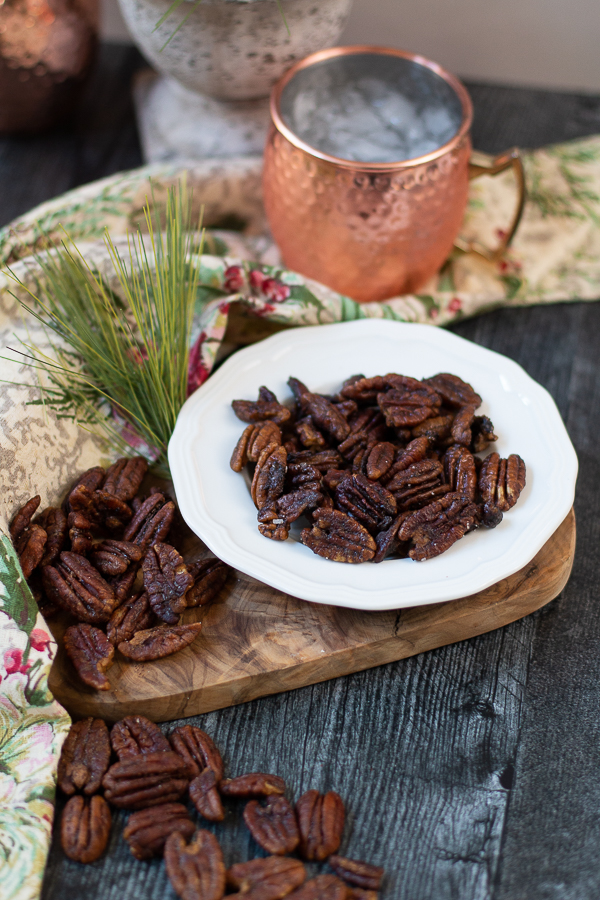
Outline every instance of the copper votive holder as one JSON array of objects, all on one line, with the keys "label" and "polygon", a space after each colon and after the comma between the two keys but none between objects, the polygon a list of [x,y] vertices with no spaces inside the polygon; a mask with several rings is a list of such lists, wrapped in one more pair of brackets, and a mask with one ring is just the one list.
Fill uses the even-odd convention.
[{"label": "copper votive holder", "polygon": [[[265,149],[263,182],[264,202],[271,229],[286,266],[361,302],[376,301],[415,291],[440,269],[454,246],[466,211],[469,179],[485,173],[495,174],[513,166],[520,191],[513,221],[497,248],[490,250],[475,244],[456,243],[463,250],[478,252],[489,259],[499,258],[511,241],[521,217],[525,197],[522,161],[516,148],[496,158],[490,167],[470,164],[472,108],[470,97],[460,81],[435,63],[420,56],[392,48],[355,46],[332,48],[312,54],[289,69],[273,88],[270,105],[272,122]],[[362,66],[368,75],[375,71],[382,57],[386,73],[398,65],[400,75],[410,78],[410,91],[434,92],[455,114],[458,128],[448,141],[421,156],[389,162],[363,162],[335,156],[316,148],[295,132],[292,111],[309,77],[313,85],[324,74],[335,82],[335,67]]]}]

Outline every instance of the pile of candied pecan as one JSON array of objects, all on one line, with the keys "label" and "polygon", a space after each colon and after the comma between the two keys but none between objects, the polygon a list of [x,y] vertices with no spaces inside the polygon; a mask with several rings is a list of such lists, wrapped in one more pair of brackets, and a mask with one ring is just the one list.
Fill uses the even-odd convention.
[{"label": "pile of candied pecan", "polygon": [[[309,790],[293,806],[285,797],[286,784],[281,777],[258,772],[225,779],[223,759],[210,736],[193,725],[177,726],[168,738],[148,718],[130,716],[115,724],[110,733],[102,719],[87,719],[74,723],[65,742],[58,768],[58,785],[69,798],[61,819],[61,844],[68,857],[83,864],[97,860],[107,847],[112,820],[109,805],[132,812],[123,833],[133,856],[142,861],[164,854],[167,873],[175,892],[183,900],[221,900],[227,888],[236,892],[228,896],[257,900],[376,900],[383,874],[382,868],[337,855],[344,829],[345,807],[338,793]],[[225,817],[223,798],[247,800],[242,816],[256,843],[270,855],[233,865],[227,870],[218,840],[209,830],[197,830],[182,799],[186,792],[199,815],[210,822],[221,822]],[[305,861],[327,862],[335,874],[321,874],[306,881],[306,869],[300,859],[285,857],[295,852]],[[112,751],[119,759],[111,765]]]},{"label": "pile of candied pecan", "polygon": [[41,497],[33,497],[17,512],[9,528],[24,573],[45,617],[52,618],[60,609],[77,622],[65,630],[64,647],[84,684],[100,690],[111,689],[105,672],[112,663],[116,647],[125,658],[140,662],[165,657],[192,643],[202,628],[200,621],[180,625],[180,616],[186,608],[206,605],[218,594],[228,577],[228,567],[216,558],[186,564],[176,548],[165,542],[175,516],[175,504],[162,493],[153,489],[144,500],[137,495],[149,465],[142,457],[119,459],[106,470],[99,466],[85,471],[68,493],[62,506],[47,508],[34,519]]},{"label": "pile of candied pecan", "polygon": [[280,541],[288,539],[290,525],[304,514],[311,526],[302,530],[300,540],[316,554],[341,563],[380,562],[387,557],[427,560],[441,554],[467,533],[480,526],[494,528],[517,501],[525,483],[525,463],[516,453],[503,460],[495,451],[482,460],[476,456],[497,439],[489,417],[475,414],[483,399],[456,375],[443,373],[421,380],[392,373],[368,378],[358,374],[348,379],[334,396],[314,393],[295,377],[288,380],[295,402],[289,407],[281,404],[269,389],[261,386],[257,401],[234,400],[232,405],[237,417],[248,424],[232,454],[231,469],[240,473],[248,463],[252,474],[251,494],[258,511],[258,529],[265,537]]}]

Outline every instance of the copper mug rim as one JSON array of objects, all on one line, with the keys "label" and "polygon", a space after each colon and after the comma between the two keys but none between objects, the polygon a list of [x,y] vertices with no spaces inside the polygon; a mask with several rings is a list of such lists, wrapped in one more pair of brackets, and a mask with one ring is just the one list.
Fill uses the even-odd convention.
[{"label": "copper mug rim", "polygon": [[[463,84],[453,75],[437,63],[423,56],[399,49],[374,45],[350,45],[329,48],[315,52],[296,63],[277,81],[272,90],[270,100],[270,113],[275,128],[296,147],[312,156],[341,167],[363,171],[384,172],[409,168],[432,162],[455,148],[470,131],[473,117],[473,106],[469,95]],[[446,81],[460,99],[462,110],[462,121],[458,130],[449,141],[427,154],[417,157],[391,162],[364,162],[340,158],[321,151],[300,139],[284,122],[280,112],[280,103],[283,90],[298,72],[319,62],[341,56],[362,54],[374,54],[394,56],[410,60],[429,69]]]}]

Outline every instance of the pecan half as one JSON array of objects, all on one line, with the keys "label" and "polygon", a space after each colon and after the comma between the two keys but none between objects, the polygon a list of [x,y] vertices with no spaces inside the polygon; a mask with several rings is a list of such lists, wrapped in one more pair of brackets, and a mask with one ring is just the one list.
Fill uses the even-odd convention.
[{"label": "pecan half", "polygon": [[282,445],[275,446],[270,443],[262,452],[257,462],[251,488],[251,494],[255,504],[259,509],[278,498],[283,493],[287,464],[287,452]]},{"label": "pecan half", "polygon": [[379,891],[384,873],[384,869],[361,861],[354,860],[337,855],[331,855],[328,860],[329,865],[337,875],[345,881],[353,885],[369,890]]},{"label": "pecan half", "polygon": [[490,419],[486,416],[476,416],[473,421],[471,428],[472,434],[472,440],[470,448],[473,453],[477,453],[486,450],[489,444],[497,440],[497,436],[494,432],[494,426]]},{"label": "pecan half", "polygon": [[249,424],[240,437],[234,449],[230,462],[230,468],[237,473],[241,472],[248,461],[247,450],[249,440],[254,430],[255,425]]},{"label": "pecan half", "polygon": [[178,800],[188,786],[189,778],[185,762],[175,753],[169,750],[127,757],[111,766],[102,780],[106,799],[116,807],[130,809],[141,809]]},{"label": "pecan half", "polygon": [[307,417],[299,420],[295,423],[295,430],[301,444],[305,448],[318,451],[327,448],[327,442],[322,433],[316,427],[311,417]]},{"label": "pecan half", "polygon": [[71,510],[71,496],[78,487],[83,486],[92,493],[101,487],[104,481],[105,475],[105,471],[103,467],[97,466],[89,469],[82,473],[74,484],[66,498],[64,504],[67,510]]},{"label": "pecan half", "polygon": [[169,836],[164,847],[164,857],[167,874],[174,890],[181,900],[221,900],[224,894],[226,873],[222,852],[217,839],[209,831],[199,830],[188,845],[181,834],[176,832]]},{"label": "pecan half", "polygon": [[18,555],[23,575],[26,580],[30,578],[33,572],[41,562],[45,554],[45,549],[47,542],[47,533],[41,526],[34,524],[24,530],[15,542],[15,548]]},{"label": "pecan half", "polygon": [[386,557],[393,554],[397,557],[408,555],[408,546],[401,543],[397,537],[400,526],[404,520],[410,513],[405,511],[395,518],[389,527],[376,535],[377,552],[373,558],[374,563],[382,562]]},{"label": "pecan half", "polygon": [[108,729],[103,720],[91,717],[72,724],[71,728],[63,745],[57,771],[57,782],[62,791],[69,796],[79,790],[90,796],[98,791],[103,777],[108,768],[111,752]]},{"label": "pecan half", "polygon": [[285,541],[289,536],[289,526],[285,518],[278,511],[275,503],[271,503],[258,510],[257,516],[259,533],[272,540],[281,541]]},{"label": "pecan half", "polygon": [[261,773],[251,773],[231,779],[221,779],[220,790],[224,796],[246,799],[252,797],[268,797],[274,795],[282,795],[285,791],[285,782],[279,776]]},{"label": "pecan half", "polygon": [[140,456],[130,458],[120,458],[107,470],[103,488],[104,492],[114,495],[124,502],[129,502],[136,496],[148,468],[147,460]]},{"label": "pecan half", "polygon": [[169,740],[174,751],[182,757],[186,763],[191,777],[196,777],[208,767],[213,771],[218,783],[223,778],[224,768],[222,757],[212,738],[205,732],[196,726],[186,725],[177,727],[169,736]]},{"label": "pecan half", "polygon": [[250,900],[280,900],[305,881],[306,874],[303,864],[297,860],[275,856],[271,856],[261,859],[255,859],[231,866],[227,873],[227,882],[232,887],[238,889],[240,895],[246,897]]},{"label": "pecan half", "polygon": [[231,404],[234,412],[241,421],[249,423],[256,423],[266,420],[270,420],[279,425],[288,422],[291,418],[291,413],[289,409],[283,406],[276,401],[260,400],[255,401],[235,400]]},{"label": "pecan half", "polygon": [[132,855],[139,860],[146,860],[161,854],[170,835],[174,833],[181,835],[184,840],[189,840],[194,833],[195,827],[189,816],[186,807],[179,803],[166,803],[132,813],[123,832],[123,836],[129,845]]},{"label": "pecan half", "polygon": [[433,558],[446,550],[478,524],[479,512],[477,506],[466,497],[456,493],[449,493],[440,499],[410,515],[401,525],[398,535],[401,540],[412,540],[415,544],[408,554],[412,559],[420,561]]},{"label": "pecan half", "polygon": [[271,797],[263,806],[256,800],[251,800],[246,804],[243,815],[245,822],[255,841],[268,853],[276,855],[285,855],[293,852],[299,844],[300,838],[295,813],[293,808],[283,795]]},{"label": "pecan half", "polygon": [[28,500],[26,504],[17,511],[10,524],[9,529],[9,533],[14,545],[24,532],[29,528],[32,518],[39,506],[41,501],[40,495],[36,495]]},{"label": "pecan half", "polygon": [[471,385],[465,382],[457,376],[449,373],[441,373],[423,380],[424,384],[428,385],[436,391],[442,399],[446,405],[455,408],[463,406],[472,405],[476,408],[481,405],[482,399],[474,390]]},{"label": "pecan half", "polygon": [[214,772],[211,768],[207,768],[191,781],[189,788],[189,795],[196,809],[201,816],[210,821],[222,821],[225,815],[220,796],[217,789],[217,780]]},{"label": "pecan half", "polygon": [[137,545],[130,542],[107,539],[96,545],[90,555],[91,561],[102,574],[108,576],[115,576],[123,574],[132,563],[139,563],[143,555],[142,549]]},{"label": "pecan half", "polygon": [[36,519],[36,523],[42,527],[47,535],[47,539],[44,555],[40,563],[41,566],[52,565],[55,563],[64,547],[67,534],[67,517],[64,511],[61,507],[47,507]]},{"label": "pecan half", "polygon": [[107,624],[106,633],[110,642],[115,646],[122,642],[130,641],[137,632],[149,629],[156,623],[157,619],[155,614],[150,605],[147,593],[143,593],[135,595],[116,609]]},{"label": "pecan half", "polygon": [[444,473],[442,464],[436,460],[424,459],[395,475],[392,481],[387,484],[387,489],[392,492],[396,500],[398,510],[403,511],[428,505],[439,496],[446,493],[451,489],[444,482]]},{"label": "pecan half", "polygon": [[312,489],[318,489],[321,483],[323,477],[319,469],[305,462],[289,463],[286,478],[286,491],[306,487]]},{"label": "pecan half", "polygon": [[323,473],[329,469],[339,467],[342,463],[342,458],[339,452],[335,448],[316,452],[311,450],[298,451],[290,454],[288,458],[288,465],[291,469],[291,464],[305,463]]},{"label": "pecan half", "polygon": [[150,495],[142,504],[128,525],[123,535],[123,540],[132,542],[140,546],[145,551],[154,544],[165,540],[174,518],[175,506],[172,501],[168,501],[162,493],[157,492]]},{"label": "pecan half", "polygon": [[384,476],[390,469],[395,459],[396,453],[396,448],[391,442],[377,442],[370,451],[366,465],[366,473],[368,478],[372,480],[378,480]]},{"label": "pecan half", "polygon": [[111,530],[115,530],[121,528],[132,519],[132,510],[125,502],[115,495],[102,489],[95,492],[95,502],[99,517],[105,526]]},{"label": "pecan half", "polygon": [[170,626],[164,625],[137,632],[131,640],[118,643],[118,649],[125,657],[138,661],[150,661],[165,657],[179,651],[193,642],[201,630],[202,624],[198,622],[185,625]]},{"label": "pecan half", "polygon": [[283,517],[286,523],[290,524],[295,521],[308,510],[316,509],[320,506],[325,496],[318,490],[309,486],[304,486],[298,490],[285,494],[278,499],[275,504],[276,509],[279,516]]},{"label": "pecan half", "polygon": [[465,406],[460,408],[455,417],[451,429],[451,435],[453,443],[463,445],[468,448],[472,441],[472,427],[475,416],[475,405]]},{"label": "pecan half", "polygon": [[89,552],[93,545],[94,536],[98,531],[98,524],[93,522],[85,513],[70,511],[67,519],[68,531],[68,535],[70,540],[72,553],[73,552],[83,556]]},{"label": "pecan half", "polygon": [[397,505],[396,500],[390,491],[377,483],[372,482],[361,473],[354,473],[348,478],[343,480],[335,490],[335,497],[339,508],[347,512],[369,530],[380,530],[389,526],[397,511]]},{"label": "pecan half", "polygon": [[113,748],[120,760],[145,755],[152,753],[171,751],[170,744],[157,725],[143,716],[129,716],[118,722],[113,727],[110,734],[110,740]]},{"label": "pecan half", "polygon": [[384,376],[376,376],[367,378],[363,376],[354,380],[349,379],[345,382],[340,391],[340,395],[344,398],[348,399],[352,399],[361,404],[371,404],[375,402],[378,394],[386,390],[389,385]]},{"label": "pecan half", "polygon": [[506,459],[500,458],[499,453],[493,452],[483,461],[479,475],[478,485],[483,503],[483,524],[489,527],[494,527],[501,521],[503,513],[507,511],[515,505],[526,483],[526,467],[524,461],[516,454],[512,454]]},{"label": "pecan half", "polygon": [[257,462],[265,448],[271,445],[276,447],[282,443],[282,436],[281,431],[277,425],[271,421],[267,421],[253,426],[253,431],[248,442],[248,449],[247,454],[250,461]]},{"label": "pecan half", "polygon": [[149,598],[150,605],[159,618],[171,625],[177,625],[179,617],[186,607],[185,595],[193,583],[193,579],[188,571],[183,559],[176,549],[168,544],[157,542],[148,551],[142,565],[144,581],[144,586]]},{"label": "pecan half", "polygon": [[315,511],[313,528],[302,529],[300,541],[307,546],[315,553],[327,559],[340,562],[359,563],[373,558],[377,548],[375,540],[363,526],[346,514],[337,510],[320,508]]},{"label": "pecan half", "polygon": [[51,601],[65,609],[81,621],[93,624],[100,624],[108,621],[116,606],[117,600],[112,589],[99,573],[83,556],[63,550],[55,567],[46,565],[41,573],[45,591]]},{"label": "pecan half", "polygon": [[398,473],[407,469],[411,466],[425,458],[429,449],[430,443],[427,437],[421,436],[410,441],[404,450],[400,450],[392,466],[381,480],[388,488],[390,483]]},{"label": "pecan half", "polygon": [[334,439],[339,442],[344,440],[350,432],[350,427],[347,421],[335,405],[321,395],[307,391],[300,397],[300,404],[304,412],[309,415],[314,425],[328,433]]},{"label": "pecan half", "polygon": [[431,445],[436,444],[445,445],[451,438],[451,429],[455,418],[454,414],[448,414],[446,415],[440,415],[430,418],[415,426],[411,430],[411,434],[414,439],[421,437],[426,437],[429,441]]},{"label": "pecan half", "polygon": [[332,790],[323,795],[316,790],[310,790],[301,796],[296,805],[296,810],[300,833],[300,854],[307,860],[324,860],[331,854],[336,852],[340,845],[344,826],[345,812],[343,802],[338,794]]},{"label": "pecan half", "polygon": [[91,863],[98,859],[106,848],[110,834],[111,818],[109,807],[103,797],[95,795],[89,801],[78,795],[70,799],[63,810],[61,822],[61,844],[65,853],[70,859],[82,863]]},{"label": "pecan half", "polygon": [[114,649],[103,632],[99,629],[86,624],[80,624],[66,629],[64,636],[64,646],[67,654],[73,663],[81,680],[86,684],[99,690],[109,690],[111,686],[104,673],[113,663]]},{"label": "pecan half", "polygon": [[288,900],[347,900],[348,890],[346,884],[334,875],[323,874],[307,881],[299,888],[287,895]]},{"label": "pecan half", "polygon": [[219,559],[213,558],[187,564],[188,571],[193,579],[192,586],[185,595],[186,607],[192,607],[205,606],[214,600],[226,583],[231,568]]},{"label": "pecan half", "polygon": [[452,445],[446,452],[443,459],[445,478],[452,491],[465,495],[471,500],[475,499],[478,479],[473,454],[463,445]]}]

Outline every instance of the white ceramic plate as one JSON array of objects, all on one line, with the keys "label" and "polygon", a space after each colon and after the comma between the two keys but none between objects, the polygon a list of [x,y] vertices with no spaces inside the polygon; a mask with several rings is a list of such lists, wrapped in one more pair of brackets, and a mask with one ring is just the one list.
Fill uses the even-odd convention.
[{"label": "white ceramic plate", "polygon": [[[169,460],[179,508],[189,526],[218,557],[245,573],[291,595],[311,601],[370,610],[390,609],[451,600],[482,590],[526,565],[563,521],[572,506],[577,472],[576,456],[552,397],[514,362],[436,327],[369,319],[349,323],[293,329],[235,353],[186,403],[181,411],[169,447]],[[352,565],[324,560],[294,539],[274,543],[259,534],[247,479],[229,469],[230,455],[245,425],[231,411],[233,399],[256,399],[258,388],[265,383],[282,401],[292,396],[285,382],[293,374],[315,391],[334,392],[346,378],[360,371],[367,376],[396,372],[420,378],[446,371],[455,374],[472,384],[485,400],[479,411],[490,415],[500,440],[493,446],[503,457],[512,452],[520,454],[527,464],[527,483],[518,503],[494,530],[481,529],[467,535],[439,557],[423,562],[398,560]]]}]

